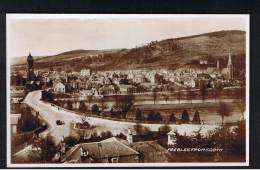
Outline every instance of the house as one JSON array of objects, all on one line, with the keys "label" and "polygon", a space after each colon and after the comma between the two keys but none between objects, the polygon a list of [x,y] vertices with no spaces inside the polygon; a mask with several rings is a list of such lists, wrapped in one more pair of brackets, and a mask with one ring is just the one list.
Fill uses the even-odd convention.
[{"label": "house", "polygon": [[146,77],[145,79],[144,75],[139,74],[133,77],[133,82],[138,83],[142,83],[146,82]]},{"label": "house", "polygon": [[119,87],[121,93],[124,94],[129,94],[136,93],[137,92],[137,88],[135,86],[131,85],[130,85],[121,84],[117,86]]},{"label": "house", "polygon": [[65,93],[65,85],[63,83],[59,82],[60,83],[55,84],[53,88],[54,90],[54,92],[59,93]]},{"label": "house", "polygon": [[127,145],[136,151],[140,153],[139,160],[140,163],[152,163],[167,162],[171,162],[172,158],[171,154],[168,150],[157,143],[158,142],[152,141],[144,141],[140,142],[137,142]]},{"label": "house", "polygon": [[128,146],[117,140],[105,140],[105,141],[86,143],[77,144],[67,152],[64,157],[63,156],[62,162],[69,163],[120,163],[138,163],[139,161],[139,153],[133,149]]},{"label": "house", "polygon": [[115,91],[113,86],[109,86],[107,87],[103,87],[99,89],[99,94],[106,95],[115,94]]},{"label": "house", "polygon": [[18,129],[17,125],[18,127],[18,123],[21,118],[21,114],[19,113],[15,114],[11,114],[11,134],[17,134]]},{"label": "house", "polygon": [[83,69],[80,71],[80,75],[83,76],[90,76],[91,74],[91,70],[89,69]]},{"label": "house", "polygon": [[167,134],[168,136],[168,145],[171,146],[175,146],[177,141],[176,132],[180,135],[185,136],[191,136],[195,135],[196,132],[200,132],[203,137],[204,135],[204,137],[208,135],[210,131],[214,131],[215,130],[220,126],[216,125],[195,125],[187,124],[183,124],[181,125],[177,125],[171,128],[173,129]]},{"label": "house", "polygon": [[132,137],[136,136],[135,132],[129,129],[128,128],[127,136],[126,140],[115,137],[108,138],[108,139],[102,141],[118,141],[128,146],[139,153],[139,163],[149,163],[170,162],[172,159],[172,157],[169,151],[165,148],[158,144],[157,142],[153,141],[146,141],[134,142]]}]

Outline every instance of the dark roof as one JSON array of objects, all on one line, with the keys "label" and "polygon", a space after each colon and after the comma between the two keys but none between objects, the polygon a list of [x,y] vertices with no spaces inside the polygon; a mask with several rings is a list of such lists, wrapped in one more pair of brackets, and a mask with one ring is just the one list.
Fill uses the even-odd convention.
[{"label": "dark roof", "polygon": [[137,142],[129,144],[128,146],[137,151],[141,154],[141,161],[144,162],[169,162],[171,159],[171,155],[168,150],[163,147],[157,143],[153,141],[146,141],[144,142]]},{"label": "dark roof", "polygon": [[134,150],[133,149],[118,141],[114,140],[112,141],[103,141],[99,142],[85,143],[79,144],[75,146],[69,151],[68,152],[67,156],[63,159],[65,159],[64,161],[68,162],[74,160],[79,160],[80,156],[80,149],[82,146],[84,150],[88,151],[90,156],[95,160],[103,158],[113,157],[126,156],[134,155],[138,155],[139,153]]}]

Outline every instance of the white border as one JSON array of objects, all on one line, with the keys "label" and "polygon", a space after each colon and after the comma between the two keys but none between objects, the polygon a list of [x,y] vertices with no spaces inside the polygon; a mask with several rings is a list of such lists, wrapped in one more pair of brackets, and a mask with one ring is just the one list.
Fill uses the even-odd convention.
[{"label": "white border", "polygon": [[184,166],[182,167],[195,166],[215,166],[213,167],[222,166],[249,166],[249,75],[249,25],[249,14],[242,14],[244,15],[236,14],[6,14],[6,49],[11,47],[8,42],[9,28],[11,19],[96,19],[135,18],[197,18],[201,18],[218,17],[216,18],[234,17],[244,19],[246,19],[246,68],[246,109],[245,113],[246,125],[246,162],[241,163],[233,162],[224,163],[220,162],[214,163],[206,163],[202,162],[194,163],[175,163],[177,162],[169,163],[127,163],[109,164],[105,163],[85,164],[84,163],[78,164],[12,164],[11,162],[10,125],[10,60],[7,49],[6,66],[6,74],[7,80],[6,84],[7,111],[7,120],[6,118],[7,126],[7,167],[70,167],[177,167]]}]

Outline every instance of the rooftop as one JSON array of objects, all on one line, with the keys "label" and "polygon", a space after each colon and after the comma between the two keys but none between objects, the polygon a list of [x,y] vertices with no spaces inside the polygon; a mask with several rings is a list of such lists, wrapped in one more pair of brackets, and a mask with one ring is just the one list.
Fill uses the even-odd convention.
[{"label": "rooftop", "polygon": [[69,151],[68,152],[67,156],[64,158],[66,162],[68,162],[72,160],[78,160],[80,157],[80,150],[81,146],[84,150],[87,150],[89,154],[94,160],[111,157],[126,156],[134,155],[138,155],[139,153],[134,150],[121,142],[117,140],[111,139],[106,139],[108,140],[98,142],[86,143],[79,144],[75,146]]}]

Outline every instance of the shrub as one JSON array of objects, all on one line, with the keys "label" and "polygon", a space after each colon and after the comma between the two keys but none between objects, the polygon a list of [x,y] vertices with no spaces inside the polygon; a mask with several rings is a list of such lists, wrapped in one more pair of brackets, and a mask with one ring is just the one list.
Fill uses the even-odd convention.
[{"label": "shrub", "polygon": [[182,123],[189,123],[189,115],[186,109],[185,109],[182,114],[181,121],[182,119]]},{"label": "shrub", "polygon": [[200,118],[200,116],[198,111],[197,109],[193,117],[192,123],[196,124],[200,124],[201,123]]},{"label": "shrub", "polygon": [[93,114],[98,114],[99,112],[99,106],[98,108],[97,104],[94,104],[91,109]]},{"label": "shrub", "polygon": [[78,143],[78,139],[74,136],[69,136],[64,138],[64,143],[65,141],[66,145],[70,147],[76,145]]},{"label": "shrub", "polygon": [[142,112],[139,110],[141,109],[137,109],[136,113],[135,114],[135,118],[136,120],[141,121],[142,119]]},{"label": "shrub", "polygon": [[171,127],[169,125],[165,124],[165,125],[159,127],[159,131],[160,133],[165,135],[166,134],[171,131]]},{"label": "shrub", "polygon": [[172,113],[170,117],[170,122],[176,124],[176,118],[174,113]]}]

